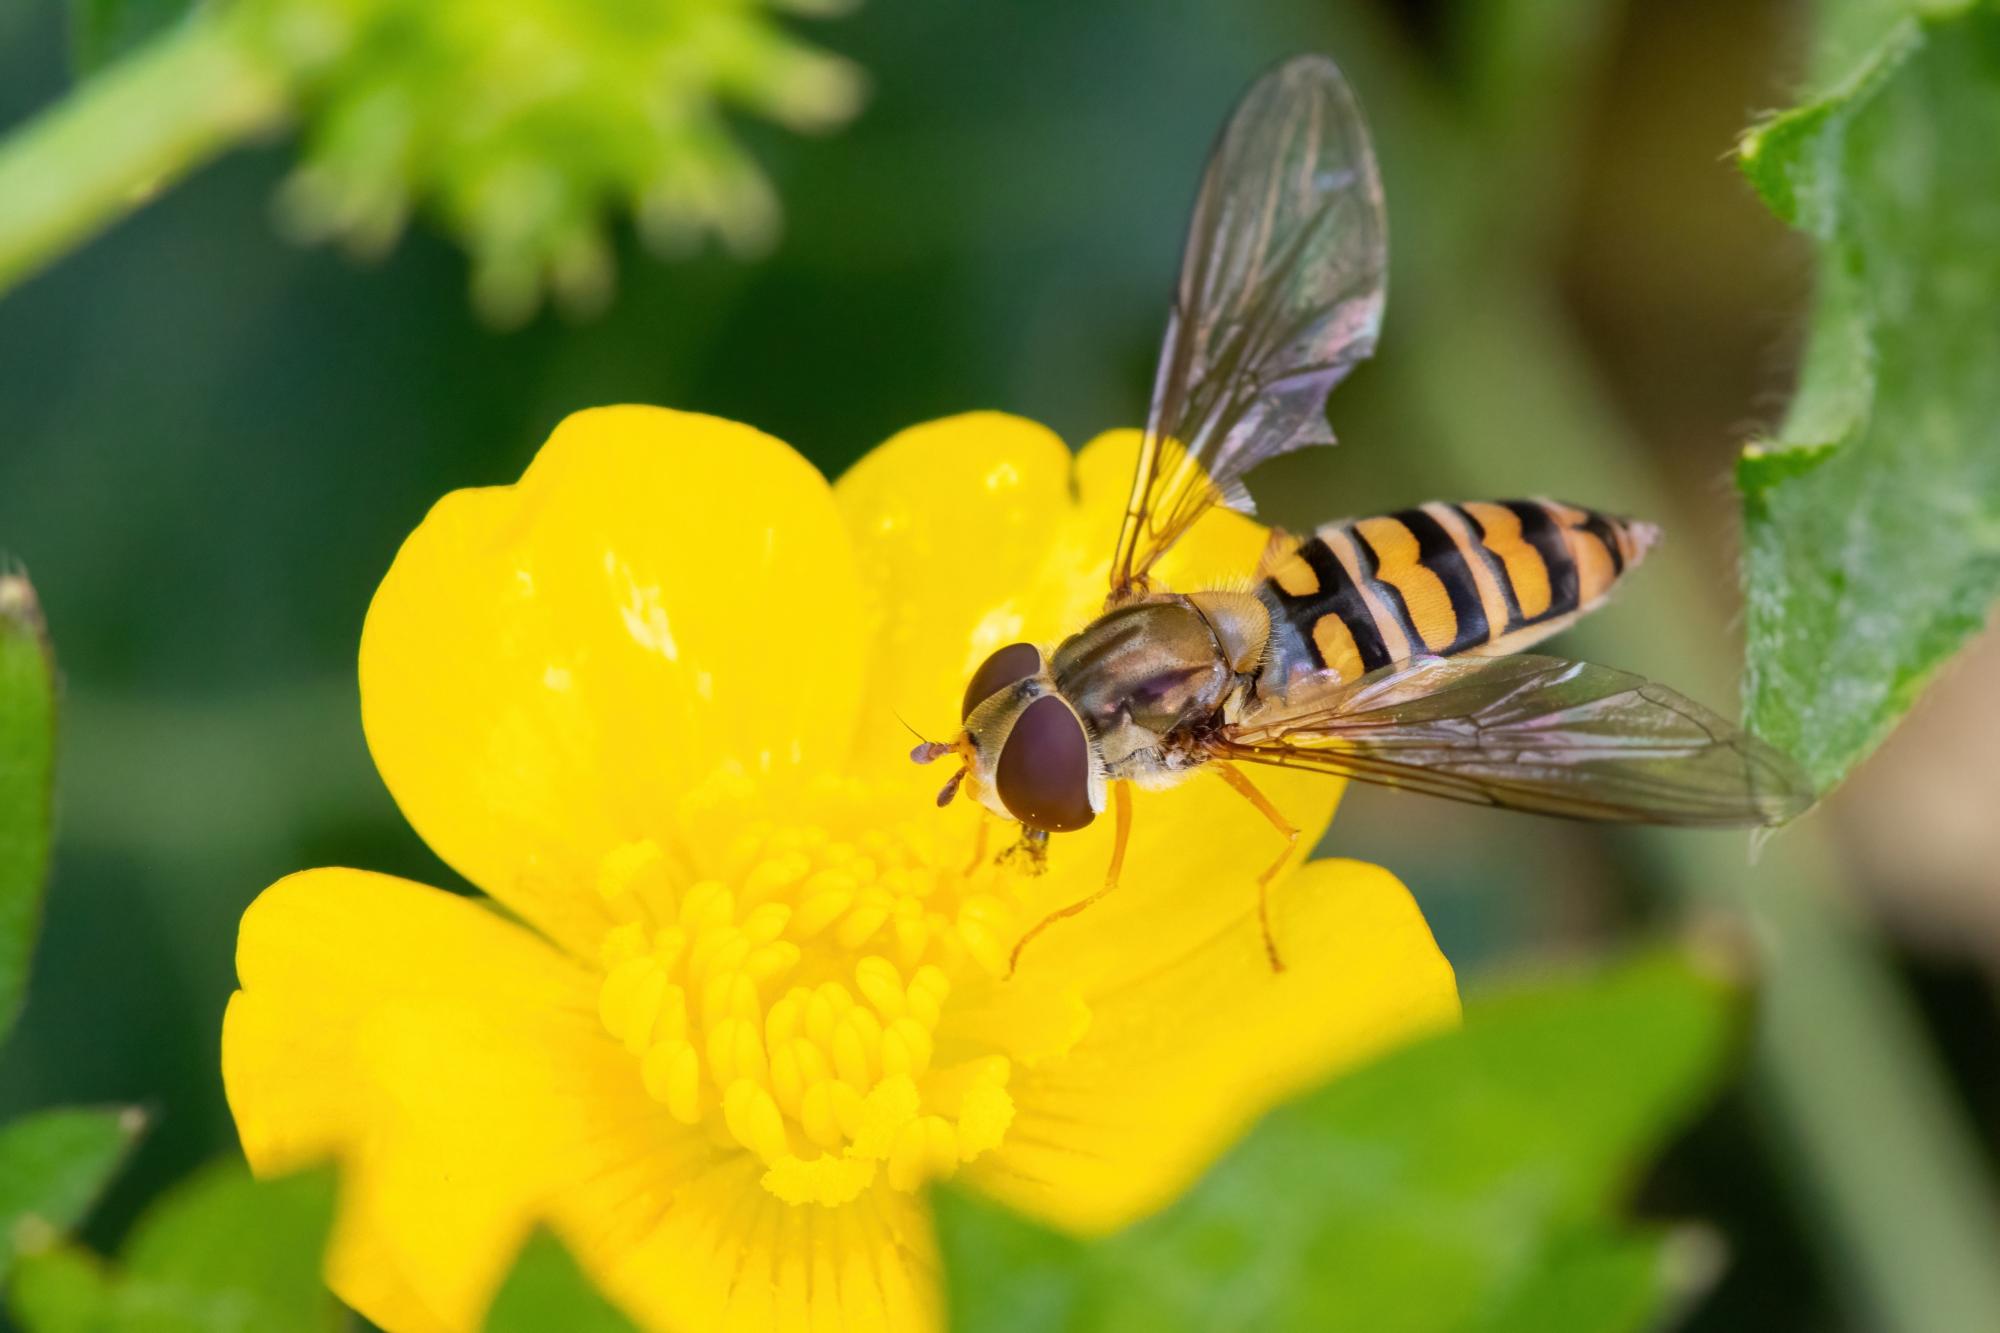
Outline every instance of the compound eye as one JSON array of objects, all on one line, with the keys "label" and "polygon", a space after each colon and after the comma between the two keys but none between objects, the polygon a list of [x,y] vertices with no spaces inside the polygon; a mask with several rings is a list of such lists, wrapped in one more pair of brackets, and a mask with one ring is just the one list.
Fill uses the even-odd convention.
[{"label": "compound eye", "polygon": [[1021,713],[1002,746],[995,772],[995,785],[1003,805],[1026,826],[1046,832],[1067,832],[1084,827],[1095,817],[1089,797],[1091,762],[1087,737],[1080,719],[1061,698],[1047,694],[1031,702]]},{"label": "compound eye", "polygon": [[1033,644],[1023,642],[1006,646],[992,653],[974,674],[965,692],[961,720],[969,717],[976,707],[1001,690],[1039,673],[1041,669],[1041,654]]}]

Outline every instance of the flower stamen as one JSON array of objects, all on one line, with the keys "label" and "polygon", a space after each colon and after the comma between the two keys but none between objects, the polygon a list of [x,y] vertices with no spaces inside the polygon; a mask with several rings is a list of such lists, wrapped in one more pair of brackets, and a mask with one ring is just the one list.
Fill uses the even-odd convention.
[{"label": "flower stamen", "polygon": [[679,888],[674,861],[651,839],[625,844],[607,855],[598,869],[598,893],[619,922],[604,936],[599,1011],[605,1030],[635,1056],[646,1093],[681,1124],[703,1128],[717,1145],[758,1158],[765,1189],[789,1203],[831,1206],[850,1201],[879,1180],[907,1192],[999,1146],[1013,1120],[1011,1034],[946,1024],[955,997],[994,985],[1019,926],[1016,905],[988,865],[963,870],[963,848],[941,846],[938,828],[911,817],[904,793],[843,781],[824,782],[804,801],[787,802],[785,823],[759,816],[756,786],[731,770],[691,801],[708,827],[738,828],[729,863]]}]

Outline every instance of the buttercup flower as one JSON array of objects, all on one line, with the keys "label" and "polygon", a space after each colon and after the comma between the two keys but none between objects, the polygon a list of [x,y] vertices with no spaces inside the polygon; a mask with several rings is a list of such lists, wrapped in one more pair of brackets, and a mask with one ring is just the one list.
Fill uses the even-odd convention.
[{"label": "buttercup flower", "polygon": [[[1273,925],[1289,970],[1272,973],[1255,918],[1255,876],[1273,853],[1271,827],[1240,797],[1207,776],[1137,799],[1134,838],[1119,891],[1036,938],[1009,979],[1007,954],[1027,926],[1097,886],[1110,852],[1111,820],[1056,839],[1040,879],[973,855],[979,810],[933,805],[939,774],[912,766],[901,722],[947,735],[970,671],[1001,643],[1058,638],[1097,609],[1137,436],[1104,436],[1076,457],[1040,426],[994,413],[950,418],[899,434],[832,487],[784,444],[730,421],[636,406],[572,415],[516,485],[449,494],[405,543],[370,607],[359,654],[363,726],[381,774],[418,833],[491,901],[346,868],[297,873],[266,890],[245,914],[222,1048],[227,1095],[251,1164],[267,1175],[335,1156],[346,1174],[328,1276],[351,1305],[394,1333],[473,1329],[529,1228],[546,1221],[613,1298],[649,1328],[932,1328],[939,1322],[938,1279],[923,1184],[949,1175],[1039,1218],[1085,1233],[1117,1227],[1169,1201],[1272,1102],[1458,1012],[1452,976],[1407,892],[1384,870],[1343,860],[1298,865],[1273,887]],[[1207,516],[1160,572],[1173,587],[1242,580],[1265,542],[1256,524],[1223,512]],[[1339,796],[1335,780],[1270,770],[1257,779],[1312,846]]]}]

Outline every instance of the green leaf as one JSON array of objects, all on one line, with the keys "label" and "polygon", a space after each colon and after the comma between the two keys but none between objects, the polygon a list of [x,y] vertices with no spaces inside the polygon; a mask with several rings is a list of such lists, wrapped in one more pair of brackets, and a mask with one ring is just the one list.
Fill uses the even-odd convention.
[{"label": "green leaf", "polygon": [[559,1328],[567,1333],[632,1333],[637,1327],[599,1293],[559,1241],[545,1232],[536,1232],[525,1246],[496,1297],[483,1326],[485,1333],[541,1333]]},{"label": "green leaf", "polygon": [[116,1265],[104,1265],[83,1252],[65,1247],[22,1257],[10,1301],[11,1311],[26,1333],[306,1333],[337,1328],[342,1315],[321,1279],[321,1261],[333,1220],[336,1182],[328,1169],[268,1182],[256,1182],[239,1163],[225,1162],[206,1169],[165,1197],[138,1224]]},{"label": "green leaf", "polygon": [[72,62],[79,74],[87,74],[130,52],[195,9],[200,0],[70,0]]},{"label": "green leaf", "polygon": [[0,572],[0,1040],[4,1038],[17,1015],[25,991],[47,874],[51,818],[55,712],[55,673],[34,591],[25,577]]},{"label": "green leaf", "polygon": [[1609,1333],[1645,1328],[1673,1287],[1656,1239],[1618,1224],[1613,1205],[1646,1153],[1709,1092],[1731,1048],[1737,1011],[1731,992],[1680,959],[1654,958],[1596,977],[1490,1000],[1471,1009],[1464,1029],[1399,1051],[1272,1115],[1173,1208],[1125,1232],[1094,1243],[1068,1239],[954,1192],[939,1197],[940,1230],[954,1330],[1143,1328],[1149,1333],[1226,1329],[1366,1330]]},{"label": "green leaf", "polygon": [[86,1108],[38,1111],[0,1127],[0,1281],[4,1281],[18,1250],[49,1244],[80,1222],[124,1159],[143,1126],[143,1117],[135,1110]]},{"label": "green leaf", "polygon": [[2000,177],[1992,153],[2000,137],[2000,19],[1989,6],[1832,0],[1813,60],[1821,94],[1749,131],[1739,151],[1743,170],[1773,211],[1816,238],[1819,288],[1797,394],[1776,437],[1747,447],[1737,471],[1746,516],[1747,702],[1752,727],[1799,757],[1824,789],[1879,742],[1933,673],[1985,620],[2000,587],[2000,253]]},{"label": "green leaf", "polygon": [[70,1247],[60,1247],[37,1254],[10,1293],[10,1312],[25,1333],[111,1333],[116,1328],[109,1313],[109,1280],[100,1260],[86,1251]]},{"label": "green leaf", "polygon": [[1599,1227],[1549,1240],[1522,1281],[1492,1307],[1475,1315],[1463,1333],[1544,1333],[1548,1329],[1620,1331],[1658,1327],[1662,1293],[1678,1294],[1695,1281],[1705,1285],[1706,1273],[1696,1267],[1682,1273],[1674,1267],[1675,1251],[1665,1236]]}]

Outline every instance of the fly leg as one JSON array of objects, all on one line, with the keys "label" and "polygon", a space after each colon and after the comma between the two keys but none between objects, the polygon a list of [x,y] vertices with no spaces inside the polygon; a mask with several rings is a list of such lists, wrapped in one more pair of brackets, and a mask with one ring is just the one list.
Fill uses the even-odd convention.
[{"label": "fly leg", "polygon": [[1300,833],[1243,773],[1227,761],[1216,760],[1214,767],[1223,780],[1265,817],[1287,842],[1279,857],[1258,877],[1258,915],[1264,943],[1273,972],[1284,972],[1284,966],[1277,949],[1270,925],[1268,898],[1269,884],[1289,860]]},{"label": "fly leg", "polygon": [[1028,876],[1038,876],[1045,873],[1047,864],[1048,833],[1042,830],[1024,829],[1021,838],[1012,846],[1002,851],[995,859],[997,864],[1012,864]]},{"label": "fly leg", "polygon": [[969,877],[979,869],[985,860],[989,841],[989,836],[994,817],[982,810],[978,813],[974,847],[971,859],[964,872],[965,876]]},{"label": "fly leg", "polygon": [[1029,942],[1057,921],[1078,914],[1100,900],[1117,887],[1120,878],[1131,831],[1132,811],[1129,782],[1119,781],[1111,784],[1112,801],[1115,815],[1114,846],[1104,882],[1101,887],[1086,897],[1052,912],[1021,936],[1009,957],[1008,976],[1013,976],[1022,952]]}]

